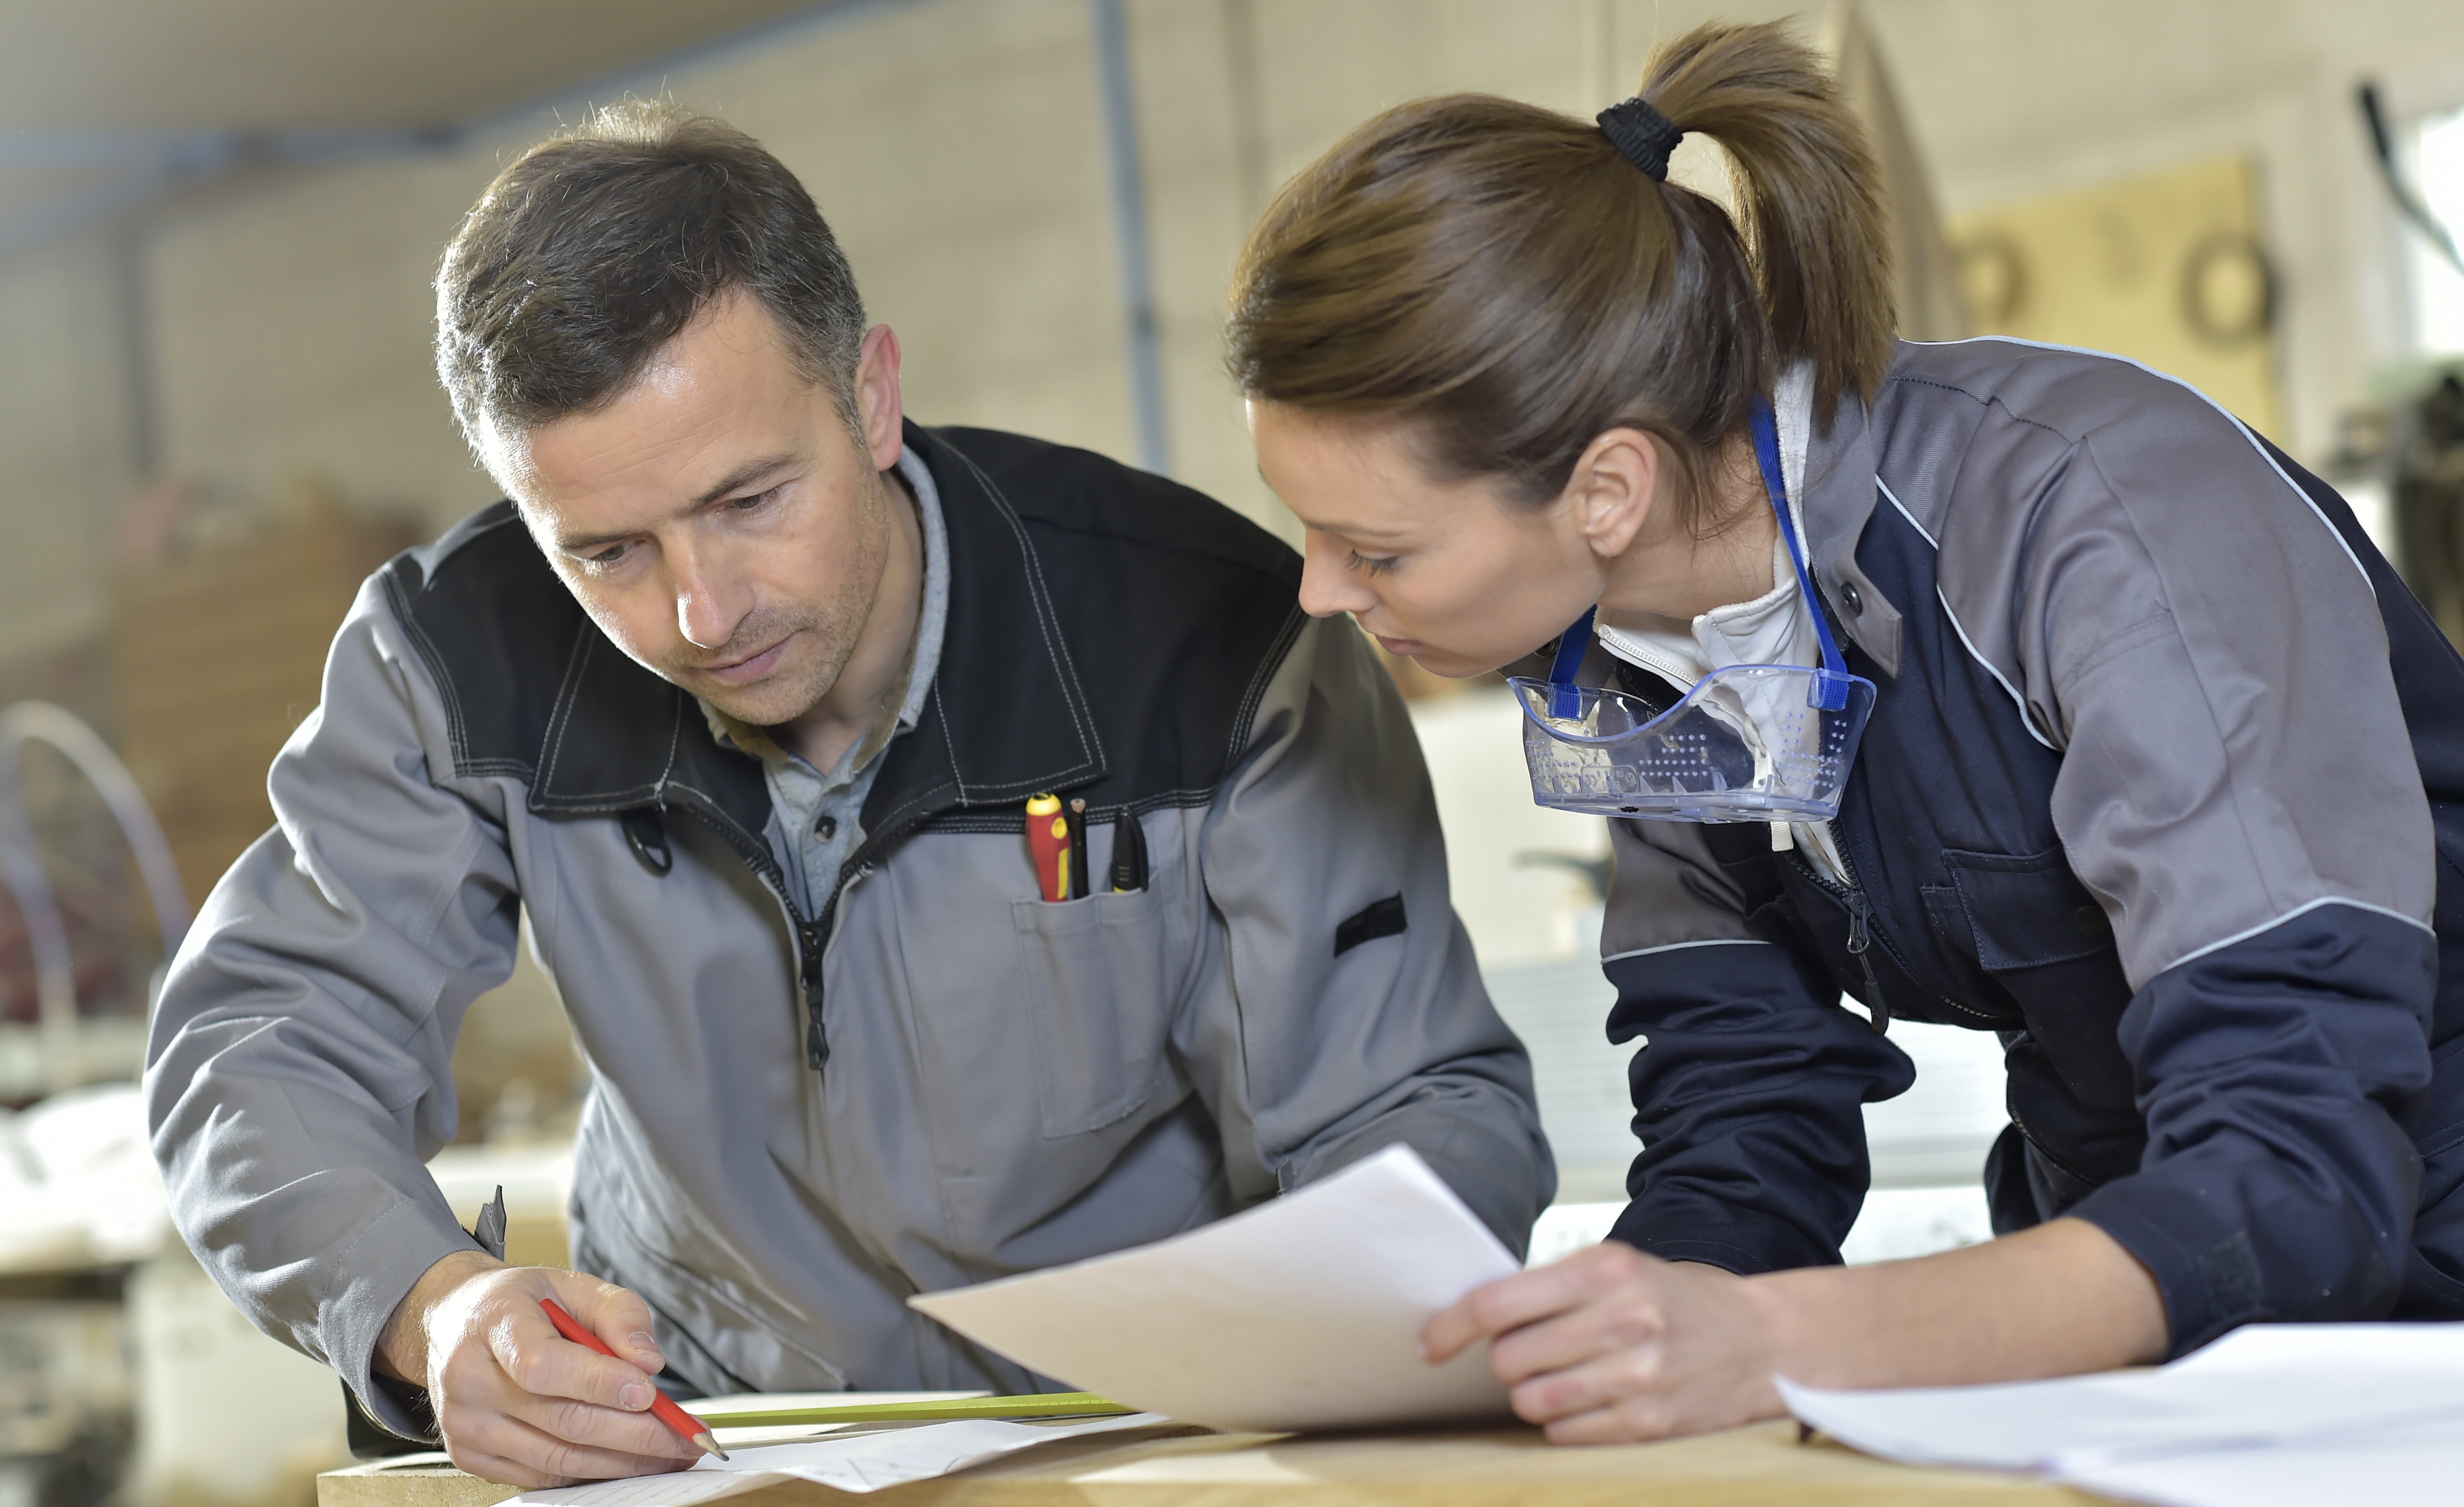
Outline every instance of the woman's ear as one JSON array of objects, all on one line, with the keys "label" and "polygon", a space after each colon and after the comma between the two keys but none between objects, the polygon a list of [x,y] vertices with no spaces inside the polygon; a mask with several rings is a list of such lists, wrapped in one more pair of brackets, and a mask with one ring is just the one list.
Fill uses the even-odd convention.
[{"label": "woman's ear", "polygon": [[1594,553],[1605,559],[1622,555],[1652,518],[1664,470],[1660,443],[1646,433],[1633,428],[1615,428],[1595,437],[1576,463],[1566,494],[1575,525]]}]

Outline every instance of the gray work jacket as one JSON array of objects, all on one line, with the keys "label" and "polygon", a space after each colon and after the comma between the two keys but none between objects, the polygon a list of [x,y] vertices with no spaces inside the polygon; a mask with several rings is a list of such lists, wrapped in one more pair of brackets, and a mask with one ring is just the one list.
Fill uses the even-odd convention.
[{"label": "gray work jacket", "polygon": [[[271,772],[277,823],[217,885],[169,973],[148,1056],[151,1125],[179,1228],[225,1290],[259,1327],[335,1367],[387,1427],[415,1435],[424,1421],[369,1372],[379,1330],[426,1267],[471,1243],[421,1164],[454,1134],[451,1053],[466,1007],[510,972],[523,908],[591,1068],[571,1209],[575,1263],[643,1295],[674,1375],[702,1390],[1032,1387],[1038,1379],[910,1312],[905,1298],[1152,1241],[1221,1216],[1398,1141],[1413,1144],[1502,1237],[1519,1247],[1554,1184],[1522,1048],[1490,1007],[1450,901],[1433,797],[1404,709],[1353,627],[1299,615],[1292,552],[1207,498],[1094,456],[1005,434],[908,429],[937,484],[949,539],[952,591],[941,659],[923,718],[888,749],[837,888],[800,910],[762,835],[770,810],[759,762],[714,740],[693,698],[625,659],[583,617],[504,503],[371,578],[332,647],[322,700]],[[1145,888],[1044,903],[1023,837],[1023,801],[1046,789],[1086,797],[1093,875],[1108,873],[1119,822],[1138,822],[1151,864]]]},{"label": "gray work jacket", "polygon": [[[2149,1271],[2179,1353],[2245,1321],[2464,1317],[2464,665],[2331,489],[2184,384],[2114,358],[1991,339],[1901,348],[1871,406],[1849,401],[1810,445],[1801,492],[1812,575],[1854,668],[1880,688],[1833,833],[1844,874],[1831,877],[1754,826],[1619,821],[1603,946],[1615,1040],[1642,1040],[1630,1076],[1642,1147],[1617,1235],[1658,1254],[1752,1272],[1835,1261],[1869,1181],[1861,1107],[1905,1090],[1914,1069],[1878,1027],[1902,1017],[1999,1033],[2012,1121],[1984,1169],[1997,1234],[2066,1214],[2096,1224]],[[1674,700],[1678,688],[1593,654],[1585,667],[1647,699]],[[1873,1024],[1838,1005],[1842,991],[1864,1002]]]}]

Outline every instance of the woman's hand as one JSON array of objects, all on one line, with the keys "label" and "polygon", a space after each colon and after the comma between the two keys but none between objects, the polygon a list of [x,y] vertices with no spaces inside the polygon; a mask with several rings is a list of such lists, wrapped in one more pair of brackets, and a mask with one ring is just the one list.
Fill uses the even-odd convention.
[{"label": "woman's hand", "polygon": [[1631,1441],[1711,1431],[1780,1414],[1784,1409],[1771,1379],[1777,1361],[1772,1321],[1755,1283],[1707,1265],[1668,1262],[1614,1240],[1539,1268],[1484,1285],[1429,1322],[1422,1339],[1430,1362],[1441,1363],[1481,1339],[1490,1339],[1492,1365],[1509,1387],[1516,1414],[1544,1427],[1552,1444]]},{"label": "woman's hand", "polygon": [[2168,1320],[2154,1279],[2125,1250],[2092,1223],[2062,1217],[1987,1243],[1915,1259],[1855,1267],[1814,1267],[1743,1278],[1708,1266],[1664,1261],[1615,1241],[1481,1287],[1431,1321],[1422,1335],[1427,1358],[1440,1364],[1485,1337],[1517,1412],[1559,1443],[1628,1442],[1727,1428],[1783,1412],[1772,1378],[1844,1388],[1963,1385],[2074,1374],[2162,1360],[2168,1347]]}]

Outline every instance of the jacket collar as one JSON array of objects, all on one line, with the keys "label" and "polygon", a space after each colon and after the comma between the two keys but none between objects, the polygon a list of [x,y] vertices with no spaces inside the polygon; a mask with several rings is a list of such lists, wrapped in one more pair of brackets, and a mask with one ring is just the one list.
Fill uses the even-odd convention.
[{"label": "jacket collar", "polygon": [[869,841],[953,806],[1002,805],[1092,782],[1106,774],[1106,759],[1086,696],[1045,588],[1044,572],[1019,514],[990,477],[960,449],[912,423],[905,435],[935,477],[941,498],[951,557],[950,599],[938,670],[915,729],[891,744],[864,809]]},{"label": "jacket collar", "polygon": [[1808,445],[1802,517],[1810,554],[1809,570],[1831,609],[1835,622],[1890,676],[1899,672],[1902,611],[1862,570],[1856,557],[1857,546],[1878,504],[1877,451],[1870,409],[1851,395],[1838,403],[1829,426],[1814,430]]},{"label": "jacket collar", "polygon": [[[1090,782],[1106,774],[1106,760],[1075,666],[1061,635],[1033,546],[1014,507],[964,452],[912,423],[904,438],[929,467],[938,487],[950,554],[950,600],[939,666],[915,729],[891,742],[864,810],[869,848],[953,806],[1004,804]],[[690,694],[627,659],[583,618],[561,683],[527,803],[537,813],[584,814],[680,801],[710,809],[757,840],[768,821],[768,797],[759,759],[716,742]]]}]

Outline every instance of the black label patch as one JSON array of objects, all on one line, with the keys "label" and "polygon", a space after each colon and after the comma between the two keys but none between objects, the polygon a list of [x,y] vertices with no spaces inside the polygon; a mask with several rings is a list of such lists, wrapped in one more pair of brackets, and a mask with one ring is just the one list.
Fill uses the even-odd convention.
[{"label": "black label patch", "polygon": [[2260,1316],[2264,1296],[2264,1284],[2255,1253],[2247,1232],[2243,1230],[2212,1247],[2198,1258],[2197,1266],[2215,1311],[2215,1321],[2221,1329]]},{"label": "black label patch", "polygon": [[1403,897],[1398,893],[1375,902],[1339,924],[1335,931],[1333,952],[1337,958],[1354,948],[1372,940],[1403,933],[1407,925]]}]

